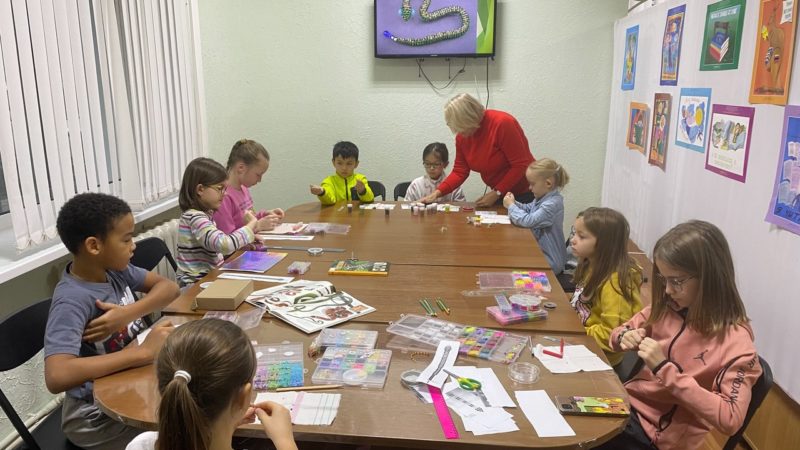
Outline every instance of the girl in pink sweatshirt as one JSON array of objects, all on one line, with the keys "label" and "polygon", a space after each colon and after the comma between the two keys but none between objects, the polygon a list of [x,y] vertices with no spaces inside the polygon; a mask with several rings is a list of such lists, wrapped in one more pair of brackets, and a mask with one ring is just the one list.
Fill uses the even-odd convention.
[{"label": "girl in pink sweatshirt", "polygon": [[751,388],[762,373],[753,341],[753,333],[735,282],[733,262],[726,239],[716,226],[702,221],[692,221],[678,225],[668,232],[655,244],[652,284],[652,304],[612,332],[609,343],[615,350],[637,352],[645,365],[625,384],[633,410],[631,419],[623,432],[601,448],[695,449],[700,446],[706,434],[712,427],[727,435],[734,434],[742,425],[751,397]]}]

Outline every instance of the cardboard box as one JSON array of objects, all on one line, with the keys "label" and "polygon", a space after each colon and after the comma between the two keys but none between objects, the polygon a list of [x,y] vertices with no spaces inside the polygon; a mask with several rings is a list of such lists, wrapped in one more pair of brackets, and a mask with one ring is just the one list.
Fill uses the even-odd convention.
[{"label": "cardboard box", "polygon": [[254,289],[252,280],[243,280],[221,279],[215,281],[203,291],[197,295],[196,300],[197,308],[207,310],[236,310],[248,295],[252,293]]}]

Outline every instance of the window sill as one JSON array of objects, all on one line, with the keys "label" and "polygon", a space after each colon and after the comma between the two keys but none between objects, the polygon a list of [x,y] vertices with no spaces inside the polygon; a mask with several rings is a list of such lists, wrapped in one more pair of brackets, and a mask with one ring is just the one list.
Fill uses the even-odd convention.
[{"label": "window sill", "polygon": [[[68,254],[67,250],[59,239],[54,239],[49,242],[21,252],[17,253],[13,229],[9,227],[0,231],[0,283],[4,283],[18,276],[48,264]],[[153,217],[177,206],[177,195],[161,201],[141,211],[134,212],[134,220],[138,223]]]}]

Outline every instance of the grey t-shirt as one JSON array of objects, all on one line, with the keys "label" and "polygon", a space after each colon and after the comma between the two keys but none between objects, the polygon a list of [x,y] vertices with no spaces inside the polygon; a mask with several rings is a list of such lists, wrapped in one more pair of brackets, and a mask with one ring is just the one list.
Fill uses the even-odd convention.
[{"label": "grey t-shirt", "polygon": [[[105,312],[95,306],[95,300],[122,305],[132,304],[136,299],[134,292],[142,289],[147,271],[129,264],[124,271],[106,271],[108,281],[101,283],[87,282],[70,275],[71,263],[66,268],[62,277],[55,289],[47,323],[44,347],[44,358],[56,354],[67,354],[83,357],[100,355],[115,352],[122,349],[148,326],[140,317],[123,328],[101,341],[93,343],[83,342],[82,336],[88,323]],[[89,381],[78,387],[68,390],[66,394],[74,398],[82,399],[88,402],[93,402],[93,383]]]}]

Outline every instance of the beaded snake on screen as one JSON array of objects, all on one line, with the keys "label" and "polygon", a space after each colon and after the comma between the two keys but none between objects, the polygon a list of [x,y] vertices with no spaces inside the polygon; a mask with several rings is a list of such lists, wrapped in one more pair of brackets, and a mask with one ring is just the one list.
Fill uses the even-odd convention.
[{"label": "beaded snake on screen", "polygon": [[[387,30],[383,32],[384,36],[399,44],[410,46],[423,46],[446,40],[458,38],[465,34],[469,28],[470,22],[469,16],[464,8],[457,6],[449,6],[438,9],[432,12],[427,11],[432,0],[424,0],[421,5],[419,11],[420,18],[425,22],[432,22],[449,15],[459,15],[461,19],[461,26],[454,30],[442,31],[419,38],[404,38],[395,36]],[[411,5],[410,0],[403,0],[399,12],[404,21],[409,21],[415,12]]]}]

